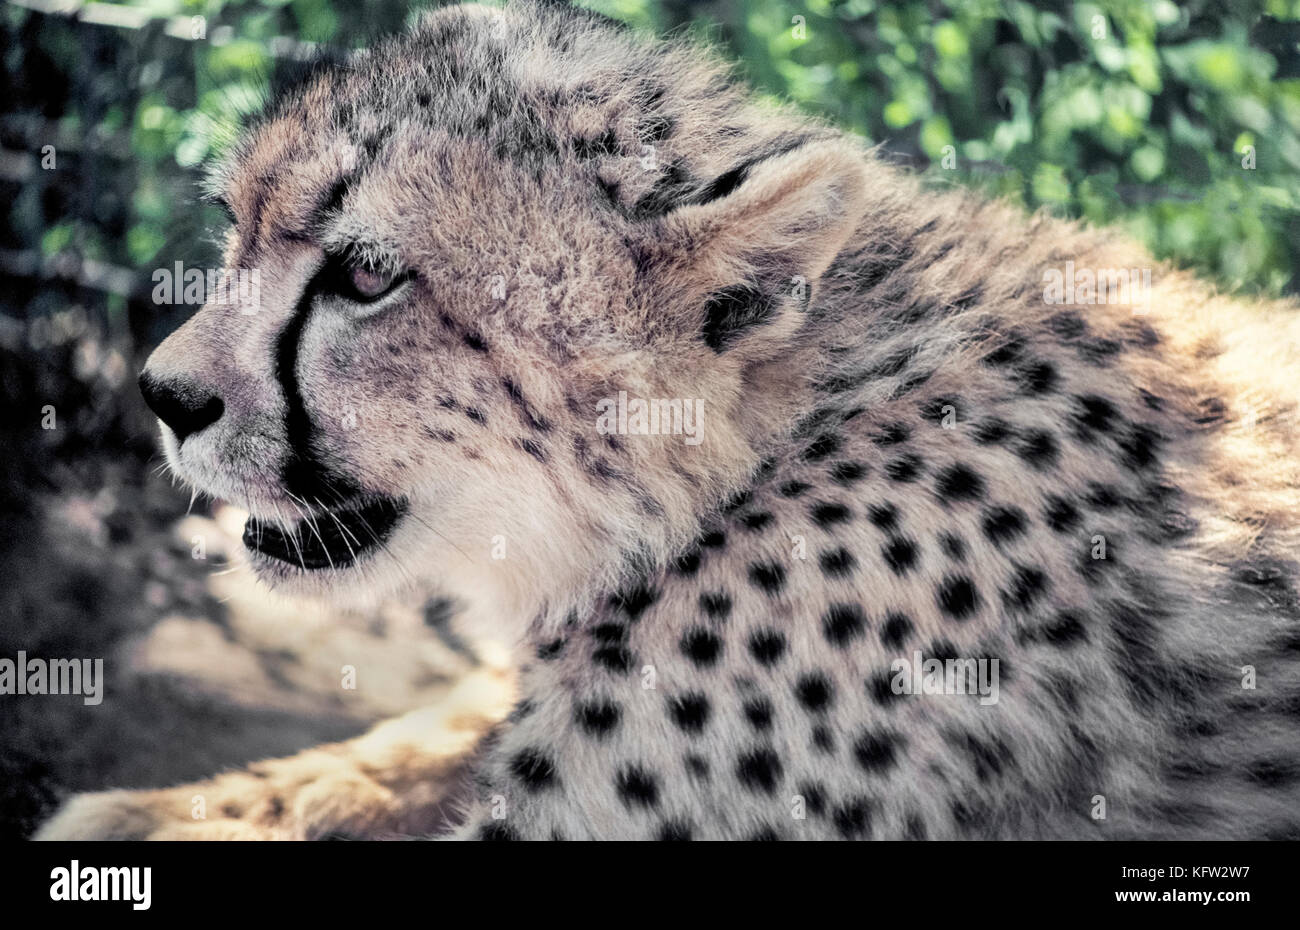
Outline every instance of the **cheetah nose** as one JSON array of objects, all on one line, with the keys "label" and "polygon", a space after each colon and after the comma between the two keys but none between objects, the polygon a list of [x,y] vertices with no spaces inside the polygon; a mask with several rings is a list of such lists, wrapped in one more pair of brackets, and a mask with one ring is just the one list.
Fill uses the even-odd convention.
[{"label": "cheetah nose", "polygon": [[224,412],[224,403],[218,396],[203,389],[193,382],[185,380],[163,380],[153,377],[147,370],[141,372],[138,383],[145,401],[154,414],[174,432],[178,445],[187,437],[200,431],[218,420]]}]

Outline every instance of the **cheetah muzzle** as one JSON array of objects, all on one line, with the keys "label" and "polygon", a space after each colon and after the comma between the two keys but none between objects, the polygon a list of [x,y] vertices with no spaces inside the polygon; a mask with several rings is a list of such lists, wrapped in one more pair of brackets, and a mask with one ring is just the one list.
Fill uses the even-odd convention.
[{"label": "cheetah muzzle", "polygon": [[382,497],[363,503],[324,510],[289,527],[262,521],[250,516],[244,526],[242,541],[250,553],[299,567],[304,571],[335,570],[349,566],[376,547],[382,547],[409,508],[406,500]]}]

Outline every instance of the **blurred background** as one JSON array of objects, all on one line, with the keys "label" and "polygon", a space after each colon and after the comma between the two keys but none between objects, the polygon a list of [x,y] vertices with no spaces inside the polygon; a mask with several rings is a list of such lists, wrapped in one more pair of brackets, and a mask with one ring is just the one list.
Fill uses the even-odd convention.
[{"label": "blurred background", "polygon": [[[310,58],[320,46],[358,47],[399,28],[425,3],[390,0],[0,0],[5,94],[0,97],[0,439],[0,657],[105,658],[104,704],[87,708],[77,696],[0,696],[0,837],[26,836],[68,791],[167,785],[360,732],[373,721],[436,697],[477,660],[447,629],[445,608],[395,605],[365,617],[274,599],[237,569],[239,514],[191,500],[160,473],[155,428],[133,385],[147,352],[197,308],[153,304],[151,275],[157,268],[218,266],[219,211],[196,200],[201,167],[262,104],[269,75]],[[763,92],[817,111],[869,138],[937,184],[974,186],[1034,208],[1125,226],[1160,257],[1195,269],[1227,291],[1295,295],[1300,242],[1300,0],[1109,0],[1097,3],[934,1],[605,0],[580,4],[655,31],[683,30],[718,45]],[[346,662],[372,668],[365,688],[340,690],[339,667]]]}]

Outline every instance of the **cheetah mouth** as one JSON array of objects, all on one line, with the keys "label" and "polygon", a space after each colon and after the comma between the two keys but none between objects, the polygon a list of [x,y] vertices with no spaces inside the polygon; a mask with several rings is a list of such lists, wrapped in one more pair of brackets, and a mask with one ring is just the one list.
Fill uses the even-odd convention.
[{"label": "cheetah mouth", "polygon": [[341,568],[350,565],[371,550],[383,545],[409,507],[405,500],[383,497],[334,509],[324,510],[289,527],[248,517],[243,530],[242,541],[249,551],[306,571]]}]

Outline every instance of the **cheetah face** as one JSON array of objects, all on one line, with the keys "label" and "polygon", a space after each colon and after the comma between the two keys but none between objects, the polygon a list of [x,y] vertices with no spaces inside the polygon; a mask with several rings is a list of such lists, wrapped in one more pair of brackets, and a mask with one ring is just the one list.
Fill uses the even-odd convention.
[{"label": "cheetah face", "polygon": [[[861,155],[841,139],[797,133],[732,90],[714,103],[767,137],[720,139],[697,97],[709,83],[607,25],[570,23],[567,34],[539,26],[553,13],[532,7],[502,11],[444,10],[410,34],[314,78],[279,102],[212,176],[212,194],[231,214],[224,265],[261,275],[255,299],[212,299],[153,353],[140,380],[145,398],[160,418],[168,463],[187,484],[249,510],[244,540],[253,568],[270,584],[295,591],[385,594],[417,582],[472,599],[493,591],[512,612],[552,605],[602,572],[613,577],[633,560],[664,556],[692,530],[701,511],[741,480],[757,458],[761,422],[779,421],[779,405],[756,394],[798,332],[808,295],[786,293],[787,281],[815,283],[854,229],[863,184]],[[600,428],[600,411],[619,394],[702,403],[705,416],[697,443],[675,435],[616,435]],[[683,127],[649,169],[638,141],[648,120]],[[794,398],[789,376],[771,375],[766,393]],[[668,90],[651,96],[622,89],[650,78]]]}]

